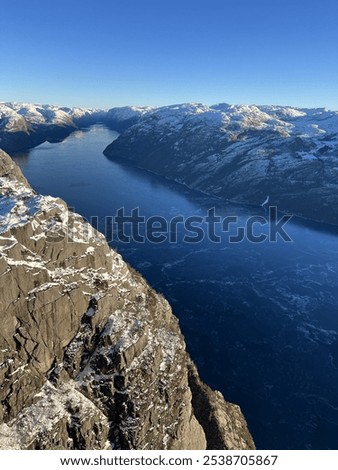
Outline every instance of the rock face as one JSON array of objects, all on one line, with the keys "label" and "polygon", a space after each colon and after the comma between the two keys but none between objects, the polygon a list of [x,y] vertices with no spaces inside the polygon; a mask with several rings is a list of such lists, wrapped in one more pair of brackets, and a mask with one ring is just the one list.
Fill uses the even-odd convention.
[{"label": "rock face", "polygon": [[236,106],[224,104],[209,107],[199,104],[189,104],[158,108],[144,114],[137,123],[120,135],[104,152],[109,158],[119,158],[131,160],[138,166],[175,180],[197,190],[237,202],[258,205],[262,204],[269,195],[269,205],[278,206],[280,210],[315,220],[338,224],[338,213],[336,209],[338,201],[338,113],[320,109],[301,109],[273,106]]},{"label": "rock face", "polygon": [[225,402],[221,394],[213,391],[203,384],[185,349],[185,344],[178,323],[165,299],[150,288],[140,275],[127,265],[118,254],[109,248],[103,236],[86,223],[80,216],[69,211],[62,200],[35,194],[10,157],[0,150],[0,310],[1,316],[0,349],[0,449],[203,449],[207,448],[252,449],[254,445],[241,412],[237,406]]}]

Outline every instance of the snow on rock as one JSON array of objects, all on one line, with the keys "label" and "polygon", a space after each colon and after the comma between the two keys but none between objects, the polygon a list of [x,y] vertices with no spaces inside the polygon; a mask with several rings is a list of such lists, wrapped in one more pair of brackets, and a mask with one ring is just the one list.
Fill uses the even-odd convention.
[{"label": "snow on rock", "polygon": [[109,116],[113,119],[120,121],[126,121],[132,119],[136,117],[139,117],[151,111],[156,108],[150,107],[142,107],[130,106],[127,106],[123,107],[111,108],[108,112]]},{"label": "snow on rock", "polygon": [[111,448],[108,438],[109,423],[107,417],[89,400],[75,388],[75,384],[70,382],[62,384],[57,388],[47,381],[39,393],[34,396],[34,402],[30,408],[19,413],[10,425],[4,424],[0,425],[0,450],[46,448],[44,440],[48,435],[49,448],[73,448],[75,442],[88,441],[91,449],[107,449]]}]

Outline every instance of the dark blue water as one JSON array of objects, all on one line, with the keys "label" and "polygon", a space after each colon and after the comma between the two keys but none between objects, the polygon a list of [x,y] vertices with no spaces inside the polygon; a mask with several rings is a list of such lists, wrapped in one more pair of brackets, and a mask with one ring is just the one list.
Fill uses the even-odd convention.
[{"label": "dark blue water", "polygon": [[[247,241],[236,244],[228,244],[228,234],[224,234],[221,243],[213,243],[205,239],[196,245],[182,242],[183,229],[179,230],[178,243],[122,243],[115,239],[111,244],[160,291],[166,295],[179,319],[190,353],[197,364],[203,379],[214,388],[221,390],[225,398],[241,405],[258,448],[295,449],[338,449],[338,235],[336,230],[323,225],[294,220],[287,224],[287,232],[294,243],[283,242],[254,244]],[[35,189],[42,193],[60,196],[85,217],[97,216],[103,231],[105,216],[115,215],[117,209],[124,207],[127,214],[136,206],[144,216],[161,215],[168,220],[177,215],[204,215],[213,206],[220,216],[239,215],[241,225],[252,215],[265,215],[263,210],[229,204],[193,191],[131,166],[110,161],[101,152],[118,134],[97,125],[88,131],[76,132],[60,144],[44,144],[24,154],[17,155],[15,159]]]}]

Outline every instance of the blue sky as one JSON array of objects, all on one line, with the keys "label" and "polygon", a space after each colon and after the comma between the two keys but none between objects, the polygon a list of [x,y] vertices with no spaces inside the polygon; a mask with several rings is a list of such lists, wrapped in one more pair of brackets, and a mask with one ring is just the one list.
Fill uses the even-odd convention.
[{"label": "blue sky", "polygon": [[1,34],[0,57],[0,101],[24,101],[76,106],[112,107],[130,104],[143,105],[161,105],[192,101],[210,104],[219,102],[293,105],[301,107],[327,107],[338,111],[338,0],[209,0],[205,1],[193,0],[84,0],[80,1],[12,0],[1,4],[0,28]]}]

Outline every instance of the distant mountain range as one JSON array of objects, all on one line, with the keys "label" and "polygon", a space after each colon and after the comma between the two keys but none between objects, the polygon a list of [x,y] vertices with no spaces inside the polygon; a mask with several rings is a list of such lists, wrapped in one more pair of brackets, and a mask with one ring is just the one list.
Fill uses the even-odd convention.
[{"label": "distant mountain range", "polygon": [[0,148],[7,152],[14,152],[33,147],[38,145],[45,141],[53,142],[57,142],[62,140],[75,130],[82,127],[86,127],[101,122],[119,132],[121,132],[137,122],[144,113],[150,112],[153,108],[147,107],[127,107],[113,108],[109,111],[97,109],[73,108],[34,104],[18,103],[0,103]]},{"label": "distant mountain range", "polygon": [[89,126],[100,122],[120,132],[120,137],[103,151],[110,158],[128,159],[138,166],[175,180],[197,190],[241,203],[260,205],[268,199],[270,205],[277,205],[280,210],[318,221],[338,224],[338,112],[327,110],[323,108],[306,109],[278,106],[253,106],[221,104],[210,106],[195,103],[159,107],[129,107],[113,108],[107,111],[95,109],[71,108],[43,105],[0,103],[0,148],[8,152],[12,152],[37,145],[45,141],[55,142],[63,139],[77,128]]}]

